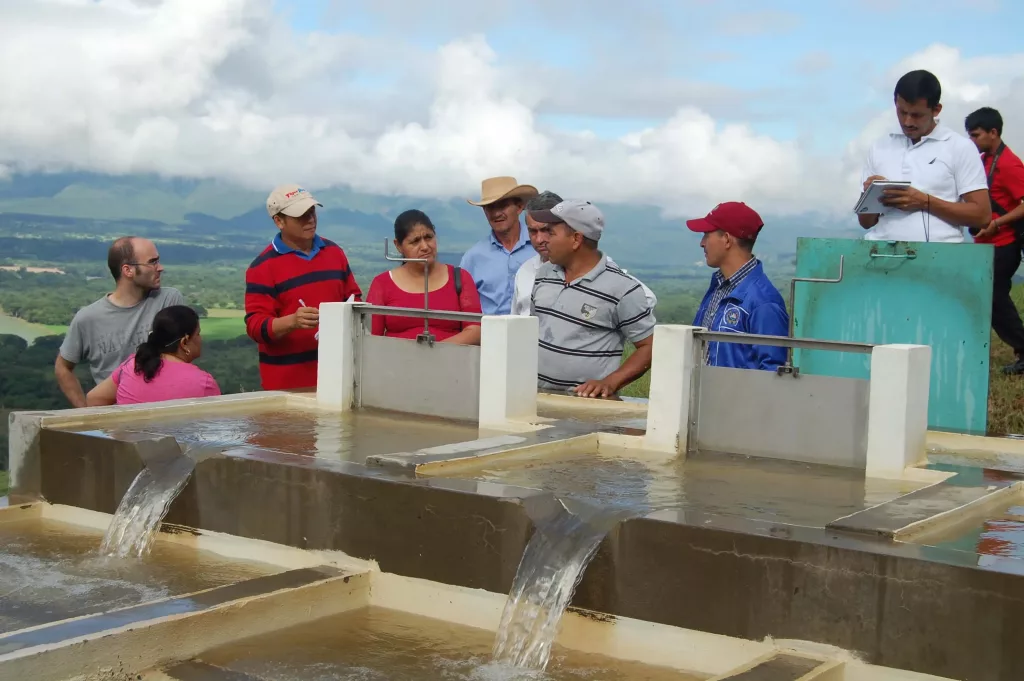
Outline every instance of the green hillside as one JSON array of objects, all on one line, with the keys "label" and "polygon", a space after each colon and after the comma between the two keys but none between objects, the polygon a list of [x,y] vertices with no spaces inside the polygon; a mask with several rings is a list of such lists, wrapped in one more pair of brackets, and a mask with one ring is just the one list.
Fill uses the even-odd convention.
[{"label": "green hillside", "polygon": [[[227,248],[227,236],[236,247],[265,244],[274,229],[262,207],[269,187],[258,191],[212,181],[174,180],[149,176],[114,177],[81,173],[17,176],[0,181],[0,218],[8,223],[17,218],[24,223],[60,226],[64,238],[91,236],[109,238],[132,231],[158,230],[160,238],[184,244],[194,239],[214,241]],[[482,212],[458,197],[444,199],[362,194],[343,187],[312,189],[324,205],[320,222],[324,234],[340,240],[347,249],[361,250],[380,260],[381,241],[392,236],[392,221],[397,214],[411,207],[426,211],[438,227],[441,249],[459,254],[488,230]],[[698,237],[686,230],[682,217],[667,219],[654,207],[601,202],[600,197],[589,197],[605,211],[608,225],[603,242],[606,251],[624,266],[650,276],[678,271],[698,271],[702,268]],[[766,262],[781,269],[791,266],[797,236],[857,236],[860,232],[853,221],[812,215],[784,218],[765,215],[766,227],[758,253]],[[44,237],[28,224],[15,235],[23,239]]]}]

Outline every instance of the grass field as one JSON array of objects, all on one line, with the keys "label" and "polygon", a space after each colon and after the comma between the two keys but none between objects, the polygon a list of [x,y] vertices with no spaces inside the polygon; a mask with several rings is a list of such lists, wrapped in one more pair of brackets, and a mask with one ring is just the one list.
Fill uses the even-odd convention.
[{"label": "grass field", "polygon": [[[1001,371],[1002,367],[1014,361],[1013,351],[993,334],[991,343],[990,378],[988,414],[988,431],[990,435],[1024,434],[1024,376],[1004,376]],[[1024,309],[1024,286],[1018,285],[1013,288],[1013,298],[1018,310]]]},{"label": "grass field", "polygon": [[208,316],[202,319],[200,324],[201,334],[204,339],[213,340],[229,340],[245,334],[244,311],[240,310],[232,310],[214,309],[208,311]]}]

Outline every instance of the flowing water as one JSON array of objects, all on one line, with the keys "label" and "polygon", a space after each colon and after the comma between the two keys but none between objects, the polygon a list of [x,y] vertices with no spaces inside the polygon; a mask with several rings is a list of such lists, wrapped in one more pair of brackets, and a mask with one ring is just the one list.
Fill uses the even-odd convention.
[{"label": "flowing water", "polygon": [[186,484],[197,460],[232,448],[250,446],[341,460],[362,461],[369,455],[398,452],[474,439],[481,435],[476,427],[434,419],[421,419],[370,411],[343,412],[261,409],[215,416],[196,417],[149,418],[137,424],[131,419],[108,425],[107,430],[113,432],[142,432],[174,437],[185,451],[182,456],[148,465],[135,479],[119,505],[100,549],[102,554],[123,557],[145,555],[170,505]]},{"label": "flowing water", "polygon": [[101,555],[124,558],[145,556],[151,549],[161,522],[167,514],[171,504],[186,485],[192,472],[199,461],[219,454],[225,450],[245,444],[236,434],[213,431],[195,430],[189,433],[177,433],[176,438],[180,452],[149,461],[146,466],[136,477],[119,503],[99,549]]},{"label": "flowing water", "polygon": [[173,667],[166,672],[173,679],[207,679],[211,681],[241,678],[263,681],[659,681],[695,681],[699,678],[670,669],[614,659],[555,647],[547,670],[540,672],[523,670],[492,662],[488,654],[493,638],[490,632],[458,625],[453,623],[375,607],[370,607],[240,641],[201,654],[202,673],[176,674]]},{"label": "flowing water", "polygon": [[168,512],[170,505],[186,484],[196,464],[195,459],[186,452],[180,456],[164,461],[150,463],[135,478],[119,504],[104,537],[99,550],[102,555],[123,558],[133,557],[140,558],[149,553],[161,522]]},{"label": "flowing water", "polygon": [[548,457],[534,461],[496,461],[479,467],[444,474],[543,489],[584,509],[597,505],[600,511],[590,510],[583,516],[567,512],[540,524],[524,552],[501,622],[493,651],[494,660],[525,669],[544,670],[560,620],[586,567],[606,533],[620,521],[661,510],[682,509],[816,526],[913,491],[923,485],[901,481],[866,480],[862,473],[839,468],[727,455],[698,456],[687,459],[641,460],[627,450],[604,448],[591,454]]},{"label": "flowing water", "polygon": [[565,511],[539,524],[525,550],[502,616],[492,655],[495,663],[528,670],[544,670],[548,663],[560,620],[587,566],[604,537],[617,522],[640,512],[621,508],[611,508],[585,514]]}]

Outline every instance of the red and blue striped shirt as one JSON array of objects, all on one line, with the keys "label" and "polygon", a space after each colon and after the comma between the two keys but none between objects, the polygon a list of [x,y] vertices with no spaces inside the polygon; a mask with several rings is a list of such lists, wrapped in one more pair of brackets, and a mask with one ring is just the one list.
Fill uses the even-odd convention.
[{"label": "red and blue striped shirt", "polygon": [[354,295],[356,300],[361,300],[362,294],[343,249],[335,243],[316,235],[310,254],[287,247],[278,235],[250,265],[246,271],[245,316],[247,334],[258,343],[261,384],[264,390],[282,390],[316,387],[317,379],[318,342],[315,329],[299,329],[275,339],[271,333],[273,319],[292,314],[303,306],[318,308],[324,302],[343,302]]}]

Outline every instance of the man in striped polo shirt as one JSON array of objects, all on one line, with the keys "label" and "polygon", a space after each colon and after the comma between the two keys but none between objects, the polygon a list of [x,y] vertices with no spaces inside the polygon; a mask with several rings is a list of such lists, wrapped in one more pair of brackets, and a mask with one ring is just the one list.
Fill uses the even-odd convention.
[{"label": "man in striped polo shirt", "polygon": [[[538,388],[545,391],[573,392],[582,397],[614,398],[622,388],[642,376],[651,365],[655,316],[640,282],[612,264],[598,247],[604,226],[603,214],[587,201],[565,200],[548,210],[530,211],[530,219],[551,227],[547,247],[549,259],[536,271],[530,311],[539,321],[539,349]],[[622,356],[626,339],[636,345],[636,351],[623,363]]]},{"label": "man in striped polo shirt", "polygon": [[266,208],[280,232],[246,270],[245,317],[247,334],[258,343],[261,383],[264,390],[284,390],[316,387],[317,380],[318,340],[317,333],[319,304],[361,299],[361,291],[352,273],[344,251],[337,244],[318,236],[316,206],[323,207],[306,190],[296,185],[281,185],[268,196]]}]

